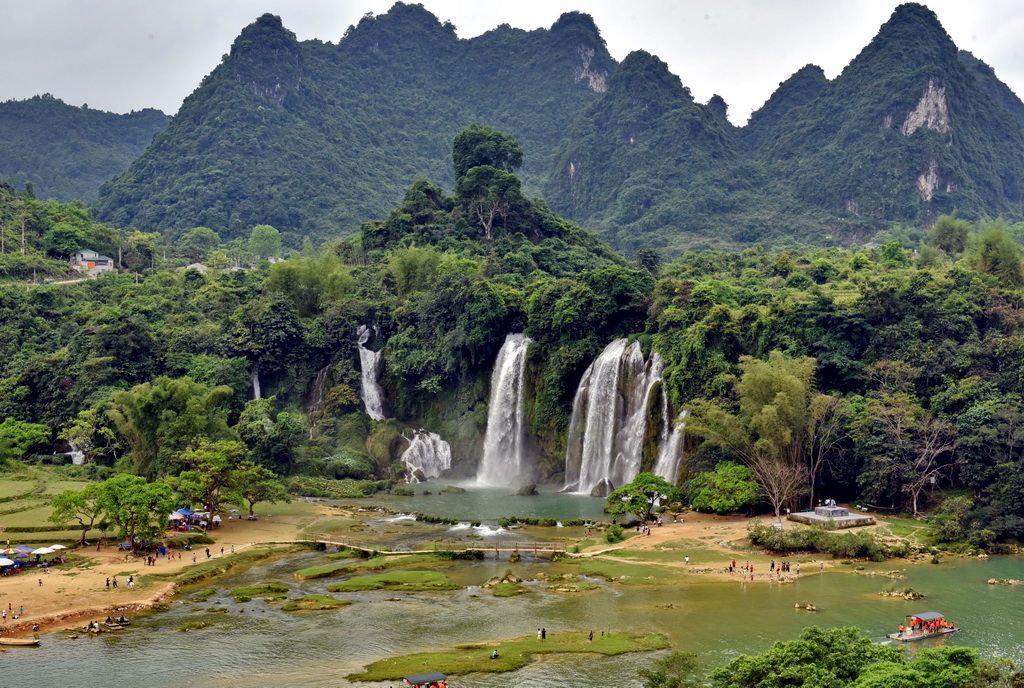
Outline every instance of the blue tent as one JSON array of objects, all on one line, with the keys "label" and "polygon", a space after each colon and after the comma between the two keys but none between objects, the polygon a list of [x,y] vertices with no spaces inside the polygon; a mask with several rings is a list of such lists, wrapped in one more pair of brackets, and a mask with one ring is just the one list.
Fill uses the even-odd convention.
[{"label": "blue tent", "polygon": [[175,513],[177,513],[187,517],[191,517],[196,512],[186,507],[178,509]]}]

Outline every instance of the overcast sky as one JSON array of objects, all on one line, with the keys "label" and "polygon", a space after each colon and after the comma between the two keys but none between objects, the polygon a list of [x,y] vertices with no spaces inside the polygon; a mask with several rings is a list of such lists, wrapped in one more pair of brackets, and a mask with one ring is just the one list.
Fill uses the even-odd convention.
[{"label": "overcast sky", "polygon": [[[393,4],[392,0],[35,0],[28,2],[0,1],[0,101],[48,92],[70,103],[121,112],[153,106],[174,114],[181,102],[218,63],[242,27],[264,12],[276,13],[299,38],[337,42],[347,28],[367,12],[383,13]],[[441,19],[453,21],[461,38],[476,36],[503,22],[526,29],[549,27],[563,11],[581,10],[592,14],[614,58],[620,60],[633,49],[644,49],[662,58],[702,102],[717,92],[729,103],[731,120],[740,125],[768,98],[780,82],[806,63],[816,63],[832,79],[873,36],[898,3],[888,0],[490,0],[424,0],[423,4]],[[956,43],[993,66],[998,74],[1018,95],[1024,93],[1024,8],[1014,0],[934,0],[926,3],[934,10]]]}]

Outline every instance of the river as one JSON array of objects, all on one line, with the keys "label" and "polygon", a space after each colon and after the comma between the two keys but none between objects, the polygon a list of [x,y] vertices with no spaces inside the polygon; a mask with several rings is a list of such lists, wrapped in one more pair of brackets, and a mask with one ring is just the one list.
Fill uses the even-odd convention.
[{"label": "river", "polygon": [[[680,586],[646,587],[601,583],[601,589],[573,595],[536,589],[515,598],[494,598],[472,586],[452,593],[419,594],[365,593],[342,595],[355,603],[337,611],[290,614],[260,600],[238,605],[227,593],[234,586],[274,579],[289,582],[293,594],[323,592],[330,579],[298,582],[290,575],[296,569],[322,560],[323,554],[309,553],[254,568],[216,582],[218,594],[204,603],[188,602],[184,595],[167,611],[138,619],[130,631],[69,640],[64,632],[44,635],[41,648],[10,650],[0,655],[3,675],[36,688],[144,684],[153,688],[191,686],[358,686],[383,688],[397,683],[349,684],[344,676],[383,656],[532,633],[541,625],[554,635],[563,630],[637,630],[650,627],[667,633],[676,648],[697,652],[705,666],[718,666],[737,653],[761,651],[776,640],[793,638],[807,625],[856,625],[880,641],[907,613],[936,609],[959,623],[964,630],[943,642],[976,646],[985,654],[1005,656],[1024,663],[1024,588],[986,585],[987,578],[1024,578],[1024,559],[1004,557],[906,566],[898,561],[874,566],[878,569],[907,568],[907,580],[896,582],[928,593],[926,601],[907,602],[883,598],[876,593],[894,583],[885,578],[838,572],[807,576],[791,585],[701,581],[698,577]],[[513,674],[459,677],[452,685],[467,688],[519,686],[639,686],[636,670],[650,662],[652,656],[639,654],[608,658],[566,656],[543,659]],[[474,586],[510,568],[508,562],[452,562],[447,573],[461,585]],[[175,630],[182,620],[203,608],[228,607],[223,623],[188,633]],[[550,569],[551,564],[525,562],[510,567],[523,578]],[[817,613],[794,610],[794,602],[810,600],[822,610]]]}]

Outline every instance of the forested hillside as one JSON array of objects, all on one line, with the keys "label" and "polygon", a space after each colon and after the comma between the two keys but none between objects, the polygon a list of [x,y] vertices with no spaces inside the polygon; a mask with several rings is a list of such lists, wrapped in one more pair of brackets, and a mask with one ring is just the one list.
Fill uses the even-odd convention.
[{"label": "forested hillside", "polygon": [[[282,473],[319,476],[400,478],[406,468],[397,460],[416,427],[437,432],[452,445],[454,475],[474,473],[487,418],[487,380],[506,333],[524,332],[531,340],[525,386],[528,433],[543,477],[561,475],[574,390],[589,363],[615,337],[629,337],[665,360],[664,385],[671,408],[691,411],[682,481],[727,459],[742,459],[745,441],[776,448],[780,457],[805,457],[817,492],[913,512],[940,506],[942,537],[983,543],[1024,534],[1024,457],[1020,454],[1024,398],[1024,268],[1019,247],[1000,222],[978,227],[945,215],[934,226],[870,250],[818,249],[688,253],[665,266],[648,250],[630,263],[587,232],[523,196],[515,171],[523,153],[514,139],[483,127],[461,133],[453,156],[457,182],[452,192],[421,179],[386,218],[365,224],[356,235],[270,263],[281,241],[272,227],[254,227],[245,247],[225,245],[212,229],[193,229],[172,246],[158,247],[130,271],[72,285],[0,285],[3,354],[0,375],[0,445],[10,460],[46,451],[56,437],[74,438],[93,462],[154,477],[178,471],[181,453],[206,441],[244,441],[247,454]],[[364,324],[375,334],[366,343],[383,354],[381,380],[393,418],[373,422],[360,401],[357,331]],[[38,243],[77,208],[58,205],[33,226]],[[89,240],[121,234],[96,224]],[[7,194],[15,208],[39,202]],[[245,261],[226,258],[233,251],[248,252]]]},{"label": "forested hillside", "polygon": [[30,182],[37,197],[91,202],[96,199],[99,187],[110,178],[121,173],[146,149],[155,134],[167,126],[169,118],[158,110],[146,109],[124,115],[68,105],[48,94],[21,101],[0,102],[0,180],[20,188]]},{"label": "forested hillside", "polygon": [[504,25],[471,40],[459,40],[452,25],[444,24],[420,6],[398,3],[385,15],[365,17],[336,44],[297,40],[276,16],[264,15],[241,32],[225,59],[185,101],[168,129],[129,170],[102,189],[97,207],[102,218],[121,225],[158,230],[181,230],[200,225],[212,227],[226,237],[238,236],[253,224],[267,223],[279,228],[292,243],[299,244],[303,235],[328,237],[354,232],[362,221],[387,213],[417,176],[452,182],[446,153],[453,134],[474,121],[500,127],[520,137],[527,149],[522,173],[527,188],[536,191],[550,166],[553,151],[576,112],[603,90],[614,64],[589,16],[574,13],[563,15],[549,30],[523,31]]},{"label": "forested hillside", "polygon": [[241,32],[225,59],[186,101],[170,126],[126,172],[103,187],[97,206],[100,217],[116,224],[172,233],[207,225],[226,237],[241,237],[249,226],[264,222],[282,230],[287,244],[298,246],[303,236],[332,237],[354,232],[362,221],[386,213],[416,177],[453,182],[441,160],[453,133],[474,121],[510,131],[525,143],[523,187],[628,253],[647,246],[670,254],[684,247],[806,242],[830,246],[861,242],[896,223],[927,223],[954,210],[963,218],[1024,217],[1024,105],[983,62],[957,49],[933,13],[922,5],[901,5],[868,46],[831,82],[812,64],[788,78],[745,127],[735,127],[726,119],[727,105],[718,95],[701,105],[657,57],[637,50],[616,66],[589,16],[566,13],[549,30],[523,31],[504,26],[467,41],[420,6],[398,3],[385,15],[365,17],[336,44],[296,40],[277,18],[266,14]]}]

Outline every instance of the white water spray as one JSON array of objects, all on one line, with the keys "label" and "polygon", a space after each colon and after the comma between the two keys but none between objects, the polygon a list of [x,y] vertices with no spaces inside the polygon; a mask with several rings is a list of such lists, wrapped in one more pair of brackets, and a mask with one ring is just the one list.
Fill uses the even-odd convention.
[{"label": "white water spray", "polygon": [[524,385],[527,352],[531,340],[523,334],[509,334],[499,352],[492,372],[487,424],[484,442],[484,451],[477,475],[477,483],[482,485],[503,486],[514,486],[529,478],[525,446]]}]

